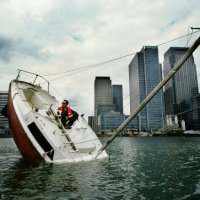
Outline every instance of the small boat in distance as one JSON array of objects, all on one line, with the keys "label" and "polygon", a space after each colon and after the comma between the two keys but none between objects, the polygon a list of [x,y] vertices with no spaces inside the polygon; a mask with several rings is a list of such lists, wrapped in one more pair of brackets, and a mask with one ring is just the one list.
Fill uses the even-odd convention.
[{"label": "small boat in distance", "polygon": [[[43,161],[53,163],[70,163],[94,160],[98,152],[102,145],[99,139],[83,117],[79,116],[70,129],[65,129],[60,120],[56,114],[59,104],[58,100],[49,93],[49,82],[38,74],[34,74],[20,69],[17,78],[10,82],[7,109],[8,119],[11,131],[15,142],[21,154],[26,160],[33,161]],[[26,82],[19,79],[21,72],[31,74],[35,76],[33,83]],[[43,78],[48,83],[48,91],[43,90],[40,86],[35,84],[37,77]],[[105,151],[97,159],[101,159],[109,157]]]}]

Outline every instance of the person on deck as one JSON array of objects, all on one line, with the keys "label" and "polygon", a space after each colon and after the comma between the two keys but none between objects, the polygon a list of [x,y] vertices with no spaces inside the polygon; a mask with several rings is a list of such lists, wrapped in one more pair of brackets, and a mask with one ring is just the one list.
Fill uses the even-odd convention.
[{"label": "person on deck", "polygon": [[72,124],[73,126],[74,120],[75,122],[78,118],[78,113],[70,108],[69,103],[67,100],[63,100],[62,105],[63,106],[58,107],[58,112],[59,116],[61,111],[61,121],[64,127],[67,128],[71,128]]}]

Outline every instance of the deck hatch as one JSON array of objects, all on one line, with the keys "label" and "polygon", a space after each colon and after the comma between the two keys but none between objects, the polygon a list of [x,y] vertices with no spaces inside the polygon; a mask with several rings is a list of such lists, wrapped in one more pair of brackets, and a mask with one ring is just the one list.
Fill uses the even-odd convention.
[{"label": "deck hatch", "polygon": [[28,125],[28,127],[30,131],[36,140],[45,152],[47,152],[48,157],[52,160],[53,160],[54,153],[54,149],[52,147],[43,135],[39,129],[36,125],[35,122],[32,122],[32,123]]}]

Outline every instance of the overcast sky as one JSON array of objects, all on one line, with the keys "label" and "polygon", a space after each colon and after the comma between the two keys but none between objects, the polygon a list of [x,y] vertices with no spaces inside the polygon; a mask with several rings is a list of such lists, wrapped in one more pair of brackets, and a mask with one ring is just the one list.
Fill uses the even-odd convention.
[{"label": "overcast sky", "polygon": [[[54,74],[91,65],[132,53],[140,51],[144,45],[156,45],[186,34],[192,30],[188,27],[200,27],[200,1],[194,0],[84,0],[0,0],[0,90],[7,90],[10,81],[16,77],[17,73],[17,69],[22,69],[43,75]],[[56,90],[58,99],[67,98],[70,102],[72,107],[80,113],[84,113],[88,116],[94,114],[94,81],[96,76],[110,76],[113,84],[123,84],[124,97],[127,97],[129,91],[128,66],[134,55],[123,59],[76,74],[55,80],[54,79],[67,74],[61,74],[57,76],[46,76],[45,78],[49,79]],[[187,38],[182,39],[159,46],[159,55],[160,63],[163,63],[163,53],[171,46],[185,46],[187,42]],[[199,48],[195,54],[195,58],[198,74],[200,71],[200,52]],[[129,98],[124,99],[125,114],[129,114]],[[196,33],[190,38],[189,43],[190,45],[200,34]]]}]

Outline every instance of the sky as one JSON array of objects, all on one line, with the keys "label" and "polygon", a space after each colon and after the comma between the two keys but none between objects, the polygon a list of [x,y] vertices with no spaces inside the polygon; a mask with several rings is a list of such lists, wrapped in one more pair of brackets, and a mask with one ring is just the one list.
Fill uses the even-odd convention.
[{"label": "sky", "polygon": [[[190,37],[186,37],[163,45],[158,45],[192,32],[189,27],[200,27],[200,1],[192,0],[102,0],[48,0],[44,1],[38,0],[0,0],[0,91],[4,90],[8,90],[9,82],[17,77],[17,68],[39,74],[50,81],[53,95],[60,101],[63,99],[68,99],[73,109],[88,116],[94,114],[94,81],[96,76],[110,76],[113,84],[123,84],[124,108],[124,112],[129,115],[129,87],[128,66],[136,52],[140,51],[143,46],[148,45],[159,46],[159,62],[163,64],[163,54],[169,47],[190,45],[200,36],[200,32],[194,34]],[[128,54],[132,55],[116,61],[77,73],[73,70],[114,59]],[[200,46],[194,54],[198,75],[200,72]],[[42,80],[37,81],[45,88],[46,86]],[[28,81],[32,79],[28,76]]]}]

